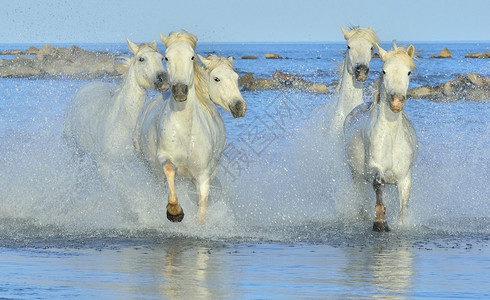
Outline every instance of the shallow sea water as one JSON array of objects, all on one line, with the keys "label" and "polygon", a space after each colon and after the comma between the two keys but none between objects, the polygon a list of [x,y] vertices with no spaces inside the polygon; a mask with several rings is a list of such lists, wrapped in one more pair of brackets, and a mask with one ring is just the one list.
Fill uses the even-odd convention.
[{"label": "shallow sea water", "polygon": [[[321,130],[309,126],[310,114],[317,107],[330,100],[331,95],[314,95],[291,91],[243,92],[248,108],[247,117],[236,120],[223,112],[223,118],[227,128],[227,149],[211,191],[208,224],[199,227],[193,218],[197,209],[194,188],[185,180],[178,180],[177,190],[186,214],[182,223],[172,224],[165,219],[166,193],[137,161],[131,161],[108,181],[100,178],[94,162],[77,160],[62,138],[64,110],[74,93],[89,81],[54,78],[0,79],[0,299],[217,299],[330,298],[445,299],[449,298],[480,299],[490,297],[490,187],[486,180],[490,175],[490,107],[488,102],[435,103],[425,100],[409,101],[406,108],[419,136],[419,156],[414,171],[412,195],[407,225],[396,226],[397,202],[395,189],[387,188],[388,219],[392,232],[380,234],[371,231],[371,218],[359,219],[357,202],[352,200],[348,181],[338,155],[321,143]],[[214,50],[221,55],[241,56],[275,52],[289,58],[284,60],[234,60],[239,73],[253,72],[256,77],[265,77],[277,70],[293,72],[313,81],[329,83],[337,78],[337,64],[342,61],[343,44],[216,44],[203,44],[199,51],[204,54]],[[489,51],[489,43],[449,45],[455,58],[436,62],[427,58],[420,59],[410,87],[426,84],[436,85],[471,71],[490,77],[489,61],[461,59],[461,54]],[[415,44],[425,56],[439,53],[441,44]],[[89,46],[125,54],[124,44]],[[370,83],[379,75],[380,61],[372,60]]]}]

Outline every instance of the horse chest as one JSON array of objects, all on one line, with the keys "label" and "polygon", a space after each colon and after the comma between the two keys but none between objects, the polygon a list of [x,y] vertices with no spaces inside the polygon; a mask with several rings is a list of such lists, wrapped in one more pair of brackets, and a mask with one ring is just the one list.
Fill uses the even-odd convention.
[{"label": "horse chest", "polygon": [[405,138],[403,131],[399,128],[395,128],[392,130],[388,130],[376,131],[372,133],[367,151],[367,166],[374,172],[382,171],[385,176],[386,181],[394,181],[405,173],[411,163],[411,158],[412,154]]},{"label": "horse chest", "polygon": [[212,160],[216,146],[216,139],[213,133],[213,123],[204,122],[200,119],[190,119],[185,121],[173,122],[164,128],[163,136],[162,150],[166,155],[171,158],[172,163],[179,168],[197,171],[207,167]]}]

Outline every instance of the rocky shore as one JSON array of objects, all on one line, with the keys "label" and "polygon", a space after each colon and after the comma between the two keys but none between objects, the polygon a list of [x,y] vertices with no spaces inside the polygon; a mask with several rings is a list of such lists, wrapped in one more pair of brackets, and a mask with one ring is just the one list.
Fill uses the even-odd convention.
[{"label": "rocky shore", "polygon": [[[103,77],[117,77],[123,73],[118,62],[118,57],[108,53],[87,51],[75,46],[68,48],[56,48],[46,44],[40,49],[32,47],[24,51],[19,50],[3,51],[0,55],[16,55],[12,60],[0,59],[0,77],[11,77],[20,78],[38,76],[47,76],[89,79]],[[421,86],[408,91],[408,98],[415,99],[426,99],[439,102],[464,100],[469,101],[483,101],[490,100],[490,79],[474,73],[462,75],[453,80],[437,86]],[[336,83],[326,84],[306,81],[298,75],[284,72],[276,72],[269,78],[254,78],[252,73],[245,74],[239,80],[239,84],[244,91],[283,90],[291,89],[306,92],[324,94],[331,93]],[[468,58],[490,58],[490,52],[472,53],[464,56]],[[453,56],[446,47],[435,58],[448,58]],[[265,59],[282,59],[281,55],[273,54],[267,54]],[[259,59],[255,56],[246,56],[241,59]]]},{"label": "rocky shore", "polygon": [[473,101],[485,101],[490,100],[490,79],[474,73],[470,73],[465,76],[458,76],[456,79],[437,86],[423,86],[411,89],[407,92],[407,97],[413,99],[426,99],[439,102],[455,102],[460,100]]},{"label": "rocky shore", "polygon": [[0,60],[0,77],[18,77],[47,76],[64,77],[87,78],[95,78],[107,76],[117,76],[121,74],[116,56],[103,52],[93,52],[85,50],[75,46],[68,48],[56,48],[49,45],[45,45],[39,50],[34,47],[32,47],[25,51],[5,51],[1,53],[4,55],[16,55],[13,59],[9,60],[4,59]]}]

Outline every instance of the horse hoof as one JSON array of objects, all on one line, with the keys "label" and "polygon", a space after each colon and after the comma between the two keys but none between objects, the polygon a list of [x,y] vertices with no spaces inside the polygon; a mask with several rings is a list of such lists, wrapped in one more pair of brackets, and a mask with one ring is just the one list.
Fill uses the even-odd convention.
[{"label": "horse hoof", "polygon": [[170,214],[169,210],[168,212],[167,210],[167,219],[172,222],[181,222],[183,220],[184,216],[183,210],[181,210],[181,212],[179,214],[175,215]]},{"label": "horse hoof", "polygon": [[390,230],[386,221],[382,221],[378,222],[374,222],[373,229],[373,231],[378,232],[389,232]]}]

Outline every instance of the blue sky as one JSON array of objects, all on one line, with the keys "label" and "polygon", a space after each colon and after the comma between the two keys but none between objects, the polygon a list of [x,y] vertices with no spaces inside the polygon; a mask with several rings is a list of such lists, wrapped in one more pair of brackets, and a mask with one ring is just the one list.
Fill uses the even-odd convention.
[{"label": "blue sky", "polygon": [[323,1],[317,0],[285,0],[279,1],[257,0],[236,1],[216,0],[195,1],[177,0],[128,1],[100,0],[67,1],[43,0],[10,1],[1,5],[0,16],[0,43],[51,43],[124,42],[127,37],[136,42],[147,42],[159,38],[160,31],[165,34],[182,28],[198,36],[201,42],[290,42],[305,41],[310,42],[343,41],[339,26],[359,25],[363,27],[372,27],[384,42],[394,40],[403,41],[490,41],[490,0],[410,0],[400,1],[378,0],[374,1],[350,0]]}]

